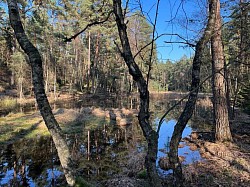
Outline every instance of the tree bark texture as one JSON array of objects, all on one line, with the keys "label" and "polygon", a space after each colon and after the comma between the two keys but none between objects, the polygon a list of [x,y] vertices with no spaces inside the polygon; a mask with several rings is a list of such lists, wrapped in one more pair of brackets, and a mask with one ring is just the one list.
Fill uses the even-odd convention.
[{"label": "tree bark texture", "polygon": [[212,80],[213,96],[214,118],[214,122],[216,126],[216,130],[215,135],[216,140],[222,142],[228,141],[232,141],[231,130],[230,132],[228,109],[226,95],[226,82],[224,70],[224,55],[221,35],[221,31],[222,23],[221,25],[220,6],[220,1],[218,0],[211,0],[216,4],[216,8],[215,12],[216,16],[214,26],[214,33],[211,38],[212,58]]},{"label": "tree bark texture", "polygon": [[186,125],[191,117],[194,110],[198,94],[200,83],[200,68],[202,61],[203,52],[206,45],[210,39],[212,34],[214,24],[215,20],[215,9],[216,5],[213,1],[209,1],[209,17],[207,25],[203,35],[197,43],[195,47],[195,55],[193,60],[192,71],[192,79],[189,97],[184,109],[180,116],[176,125],[175,126],[173,134],[170,143],[169,161],[172,169],[173,169],[174,181],[174,186],[183,186],[184,179],[182,173],[182,169],[180,161],[179,163],[178,152],[178,146],[182,136],[183,130],[185,129]]},{"label": "tree bark texture", "polygon": [[53,114],[46,95],[45,92],[44,85],[43,80],[44,82],[43,75],[42,60],[40,55],[37,49],[29,40],[24,30],[20,17],[16,0],[7,0],[8,6],[9,14],[11,25],[14,30],[16,38],[22,48],[29,58],[29,62],[31,66],[32,70],[32,78],[36,99],[40,112],[51,135],[56,148],[67,182],[72,187],[75,183],[75,176],[69,149],[67,144],[63,136],[62,131],[57,122]]},{"label": "tree bark texture", "polygon": [[156,167],[156,163],[158,146],[158,134],[152,128],[149,121],[149,93],[147,84],[138,66],[134,60],[131,50],[130,45],[128,38],[126,29],[126,25],[124,22],[124,16],[122,10],[121,4],[121,0],[113,0],[113,8],[120,39],[122,48],[122,56],[129,70],[129,72],[133,79],[137,84],[140,95],[140,108],[138,118],[140,126],[146,139],[148,144],[148,148],[145,163],[147,170],[148,176],[151,183],[154,187],[162,186],[160,177],[158,175]]}]

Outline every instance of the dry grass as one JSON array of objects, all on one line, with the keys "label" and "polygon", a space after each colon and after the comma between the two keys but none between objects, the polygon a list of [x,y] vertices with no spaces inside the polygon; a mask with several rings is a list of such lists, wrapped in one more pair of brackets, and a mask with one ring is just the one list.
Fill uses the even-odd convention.
[{"label": "dry grass", "polygon": [[213,158],[215,157],[208,159],[204,162],[200,162],[192,164],[184,168],[184,175],[186,179],[186,186],[199,187],[199,186],[208,187],[215,187],[219,186],[226,187],[232,187],[239,186],[246,187],[250,186],[250,179],[249,170],[247,170],[243,169],[241,164],[238,163],[237,159],[231,162],[224,160],[220,158]]},{"label": "dry grass", "polygon": [[208,96],[204,98],[200,98],[196,101],[198,102],[195,104],[203,107],[212,107],[212,105],[213,105],[211,100]]},{"label": "dry grass", "polygon": [[16,99],[15,98],[5,97],[3,98],[1,98],[0,103],[0,109],[3,110],[10,110],[16,107],[17,105],[18,104]]}]

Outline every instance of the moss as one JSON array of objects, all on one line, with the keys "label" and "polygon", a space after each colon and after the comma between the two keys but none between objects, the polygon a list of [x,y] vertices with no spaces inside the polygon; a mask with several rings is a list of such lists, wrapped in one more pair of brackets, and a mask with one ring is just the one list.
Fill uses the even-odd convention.
[{"label": "moss", "polygon": [[12,113],[5,117],[1,118],[0,125],[0,130],[1,128],[0,135],[0,144],[7,144],[10,142],[23,138],[33,138],[37,136],[38,135],[48,135],[49,133],[46,127],[42,123],[42,118],[40,117],[35,117],[32,115],[20,113],[14,114]]},{"label": "moss", "polygon": [[103,125],[107,123],[108,121],[103,117],[98,117],[90,115],[85,117],[80,120],[78,119],[74,121],[67,123],[60,123],[60,125],[64,133],[70,134],[81,133],[82,133],[84,129],[84,131],[95,129],[98,127]]},{"label": "moss", "polygon": [[[12,142],[22,138],[33,138],[37,136],[45,136],[49,135],[47,128],[44,123],[42,117],[36,113],[31,113],[27,114],[21,113],[10,113],[10,114],[0,119],[0,130],[1,128],[0,135],[0,144],[7,144],[10,142]],[[81,133],[86,130],[96,129],[99,125],[100,126],[108,122],[102,117],[90,116],[86,118],[81,120],[77,120],[67,123],[66,124],[62,123],[60,125],[64,133],[71,134]]]}]

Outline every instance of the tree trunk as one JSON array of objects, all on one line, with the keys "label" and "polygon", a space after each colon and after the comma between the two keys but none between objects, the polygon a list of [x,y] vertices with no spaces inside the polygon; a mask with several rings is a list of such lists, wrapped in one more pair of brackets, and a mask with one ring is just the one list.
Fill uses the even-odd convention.
[{"label": "tree trunk", "polygon": [[224,74],[225,72],[226,88],[226,103],[227,101],[228,112],[229,120],[233,120],[234,118],[233,109],[232,111],[231,102],[231,93],[230,89],[231,85],[229,74],[229,68],[226,67],[226,60],[224,63],[225,69]]},{"label": "tree trunk", "polygon": [[203,35],[196,45],[195,48],[195,55],[193,60],[192,73],[192,81],[190,90],[190,94],[188,100],[184,109],[178,120],[177,124],[175,126],[173,134],[170,142],[170,146],[169,159],[170,165],[173,170],[174,181],[174,186],[178,186],[179,187],[183,186],[184,179],[182,173],[182,169],[180,161],[179,163],[178,152],[178,146],[182,136],[183,130],[185,129],[186,125],[191,117],[193,112],[195,108],[195,104],[197,99],[199,87],[200,85],[200,66],[201,66],[204,49],[210,38],[212,33],[212,26],[214,25],[215,17],[215,8],[216,4],[211,1],[209,4],[209,11],[210,9],[208,23]]},{"label": "tree trunk", "polygon": [[22,25],[20,17],[16,0],[7,0],[10,20],[11,25],[14,30],[16,38],[24,52],[28,55],[30,64],[32,69],[32,75],[35,97],[36,95],[36,100],[41,114],[50,133],[52,137],[56,147],[61,164],[68,184],[72,187],[75,183],[75,175],[72,163],[70,152],[67,144],[63,136],[62,130],[60,128],[53,114],[46,95],[44,90],[42,60],[40,55],[38,51],[34,46],[29,40],[26,35]]},{"label": "tree trunk", "polygon": [[216,140],[222,142],[228,141],[232,141],[232,138],[229,126],[228,111],[226,96],[226,83],[224,71],[224,61],[223,48],[221,35],[221,31],[222,23],[221,25],[220,6],[220,1],[218,0],[212,0],[216,5],[216,12],[215,10],[216,17],[214,27],[214,33],[211,38],[212,60],[212,80],[213,96],[214,118],[214,122],[216,126],[216,130],[215,135]]},{"label": "tree trunk", "polygon": [[97,70],[97,66],[99,55],[100,43],[99,39],[100,41],[100,32],[98,32],[96,39],[96,43],[95,48],[96,46],[95,53],[95,54],[92,67],[92,93],[95,94],[96,92],[98,79],[96,78],[98,77]]},{"label": "tree trunk", "polygon": [[149,93],[148,89],[147,84],[138,66],[135,62],[132,54],[128,38],[126,29],[126,25],[124,22],[124,16],[122,10],[121,4],[121,0],[113,0],[113,8],[115,16],[120,39],[122,47],[122,51],[121,53],[124,60],[129,70],[130,75],[132,75],[133,79],[137,84],[139,90],[140,96],[140,108],[138,118],[140,126],[146,139],[148,144],[148,148],[145,163],[147,170],[149,180],[152,186],[157,187],[161,187],[162,185],[160,177],[158,175],[156,167],[156,162],[158,146],[158,135],[152,128],[149,122]]},{"label": "tree trunk", "polygon": [[57,73],[56,64],[54,64],[54,87],[53,85],[54,89],[53,92],[54,90],[54,101],[58,100],[57,99]]},{"label": "tree trunk", "polygon": [[90,30],[88,33],[88,58],[87,73],[87,92],[91,91],[90,90],[90,87],[89,89],[90,85],[90,72],[91,58],[91,43]]}]

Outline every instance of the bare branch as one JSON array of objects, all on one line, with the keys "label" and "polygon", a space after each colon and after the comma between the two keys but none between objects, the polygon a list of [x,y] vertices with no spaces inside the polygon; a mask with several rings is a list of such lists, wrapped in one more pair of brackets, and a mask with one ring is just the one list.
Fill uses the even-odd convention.
[{"label": "bare branch", "polygon": [[[169,20],[165,22],[172,22],[176,17],[178,13],[180,8],[183,3],[184,0],[181,0],[181,1],[178,7],[174,16],[175,17],[170,16],[173,17]],[[171,13],[172,15],[172,10]]]},{"label": "bare branch", "polygon": [[64,41],[65,42],[71,42],[72,40],[73,39],[74,39],[79,35],[85,31],[90,27],[94,25],[102,24],[106,22],[106,20],[107,22],[109,18],[113,11],[110,11],[108,14],[108,15],[104,20],[100,21],[95,21],[86,25],[84,29],[82,29],[82,30],[71,37],[69,38],[66,37]]},{"label": "bare branch", "polygon": [[154,40],[156,28],[157,21],[158,15],[159,6],[160,0],[157,1],[155,16],[155,20],[154,21],[152,34],[153,34],[152,38],[151,47],[150,55],[149,64],[147,76],[147,81],[146,79],[147,83],[147,87],[149,83],[150,73],[150,72],[152,68],[152,60],[153,56],[154,44]]},{"label": "bare branch", "polygon": [[[142,5],[141,0],[138,0],[138,4],[139,4],[140,11],[143,17],[146,18],[147,21],[152,25],[154,25],[152,20],[151,19],[150,15],[149,17],[149,12],[152,10],[155,5],[155,4],[150,8],[148,12],[143,11],[143,9]],[[148,16],[145,16],[145,12],[146,14]]]},{"label": "bare branch", "polygon": [[188,42],[169,42],[165,41],[164,43],[169,43],[174,44],[172,43],[181,44],[185,44],[191,47],[195,47],[195,45]]},{"label": "bare branch", "polygon": [[[140,52],[150,45],[155,41],[161,37],[164,36],[177,36],[181,39],[185,41],[186,42],[182,42],[190,46],[191,47],[195,47],[195,44],[193,44],[189,42],[184,38],[178,34],[161,34],[151,40],[149,43],[144,46],[134,55],[134,59],[138,56]],[[178,43],[176,42],[171,42],[174,43]],[[168,43],[167,41],[166,43]]]},{"label": "bare branch", "polygon": [[125,18],[127,13],[128,8],[129,0],[126,0],[126,3],[123,15]]}]

